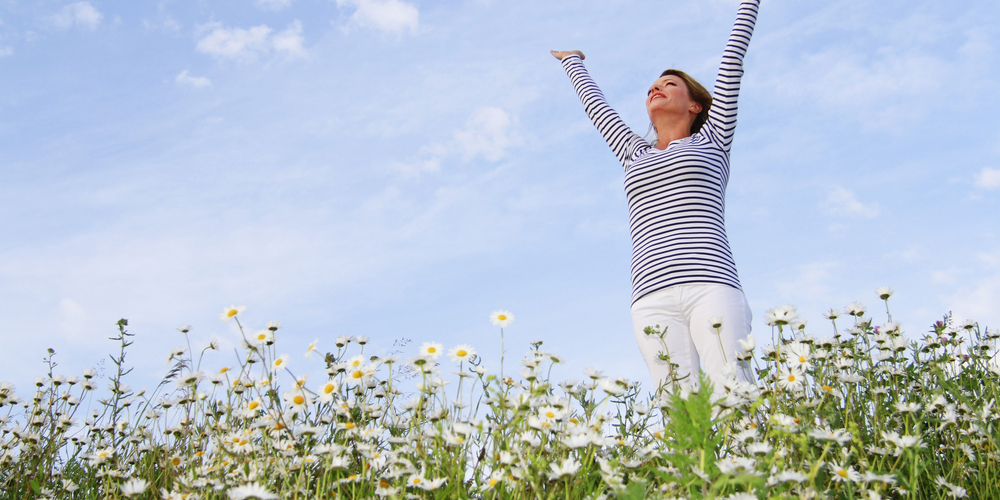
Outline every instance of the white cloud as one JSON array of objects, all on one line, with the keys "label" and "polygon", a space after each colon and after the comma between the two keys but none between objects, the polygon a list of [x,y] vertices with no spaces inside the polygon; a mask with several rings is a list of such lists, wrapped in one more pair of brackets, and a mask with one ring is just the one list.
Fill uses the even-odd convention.
[{"label": "white cloud", "polygon": [[479,157],[490,162],[498,161],[506,156],[511,148],[521,143],[521,137],[514,128],[515,121],[506,110],[496,107],[481,107],[471,113],[464,128],[453,131],[451,140],[432,144],[421,149],[423,159],[408,163],[393,162],[391,168],[406,177],[418,176],[424,173],[435,173],[441,171],[441,164],[448,158],[460,154],[464,161],[471,161]]},{"label": "white cloud", "polygon": [[302,23],[296,20],[284,30],[275,34],[272,38],[272,44],[275,50],[279,52],[284,52],[289,55],[301,55],[304,53],[303,44],[304,41]]},{"label": "white cloud", "polygon": [[505,156],[507,150],[516,140],[511,130],[512,122],[510,115],[502,109],[494,107],[485,107],[475,110],[469,118],[465,129],[454,132],[455,145],[463,152],[464,160],[469,160],[477,156],[481,156],[488,161],[497,161]]},{"label": "white cloud", "polygon": [[337,0],[338,6],[352,6],[356,8],[351,20],[359,26],[372,28],[391,33],[415,32],[419,22],[419,12],[416,6],[399,0]]},{"label": "white cloud", "polygon": [[256,0],[255,4],[256,3],[259,7],[275,11],[283,9],[290,6],[293,0]]},{"label": "white cloud", "polygon": [[13,54],[13,48],[9,46],[4,46],[6,47],[0,47],[0,57],[4,57],[9,56]]},{"label": "white cloud", "polygon": [[858,200],[854,193],[840,186],[834,186],[829,193],[826,199],[819,202],[819,207],[826,213],[830,215],[843,216],[859,216],[865,218],[873,218],[879,215],[880,210],[877,203],[864,203]]},{"label": "white cloud", "polygon": [[995,169],[984,167],[979,173],[975,174],[975,186],[986,189],[994,189],[1000,187],[1000,169]]},{"label": "white cloud", "polygon": [[188,74],[188,70],[184,70],[174,79],[178,84],[191,86],[195,88],[204,88],[212,86],[210,79],[206,77],[193,77]]},{"label": "white cloud", "polygon": [[273,29],[265,25],[256,26],[248,29],[238,28],[226,28],[217,22],[201,26],[199,32],[210,31],[197,42],[196,50],[203,53],[222,59],[252,60],[262,55],[273,52],[282,53],[293,57],[304,54],[303,44],[302,25],[297,19],[284,30],[272,35]]},{"label": "white cloud", "polygon": [[97,28],[103,18],[102,14],[88,2],[84,1],[67,5],[57,14],[51,19],[55,26],[64,29],[77,26],[93,30]]}]

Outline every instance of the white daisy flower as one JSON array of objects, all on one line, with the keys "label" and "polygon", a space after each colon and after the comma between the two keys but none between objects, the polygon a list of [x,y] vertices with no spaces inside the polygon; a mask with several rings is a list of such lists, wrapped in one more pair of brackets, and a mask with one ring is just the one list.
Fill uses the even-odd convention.
[{"label": "white daisy flower", "polygon": [[503,328],[507,327],[514,319],[513,315],[507,311],[503,310],[495,311],[491,314],[491,320],[493,324],[499,326]]},{"label": "white daisy flower", "polygon": [[223,311],[219,318],[223,321],[228,321],[244,311],[247,307],[243,305],[239,306],[231,305]]}]

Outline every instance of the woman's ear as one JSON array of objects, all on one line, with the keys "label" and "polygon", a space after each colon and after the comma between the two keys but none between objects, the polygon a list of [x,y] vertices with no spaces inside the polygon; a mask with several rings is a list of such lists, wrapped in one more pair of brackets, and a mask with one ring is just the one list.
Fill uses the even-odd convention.
[{"label": "woman's ear", "polygon": [[690,110],[695,114],[697,114],[701,112],[703,108],[701,104],[697,102],[693,102],[691,107]]}]

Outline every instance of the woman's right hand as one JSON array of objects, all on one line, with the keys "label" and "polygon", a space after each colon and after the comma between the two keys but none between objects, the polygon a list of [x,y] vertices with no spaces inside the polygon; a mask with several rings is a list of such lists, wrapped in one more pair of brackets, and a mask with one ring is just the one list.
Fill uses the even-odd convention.
[{"label": "woman's right hand", "polygon": [[561,61],[564,58],[570,55],[577,55],[582,59],[580,60],[586,59],[584,55],[581,51],[577,50],[567,51],[559,51],[551,50],[550,53],[556,58]]}]

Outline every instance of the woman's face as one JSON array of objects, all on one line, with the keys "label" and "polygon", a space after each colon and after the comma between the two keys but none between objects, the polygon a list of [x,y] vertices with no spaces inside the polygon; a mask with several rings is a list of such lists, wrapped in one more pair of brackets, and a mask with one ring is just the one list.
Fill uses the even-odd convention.
[{"label": "woman's face", "polygon": [[649,89],[646,100],[647,111],[651,120],[655,114],[663,113],[682,116],[691,112],[695,115],[701,111],[701,105],[691,99],[687,86],[683,79],[675,75],[666,75],[656,80]]}]

